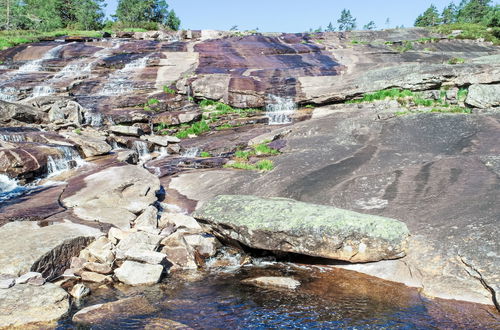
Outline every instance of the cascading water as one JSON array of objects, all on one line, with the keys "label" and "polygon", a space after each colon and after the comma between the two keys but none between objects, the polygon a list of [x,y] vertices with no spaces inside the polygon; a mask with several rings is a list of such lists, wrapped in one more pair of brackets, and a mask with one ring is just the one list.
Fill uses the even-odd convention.
[{"label": "cascading water", "polygon": [[15,88],[11,87],[3,87],[5,88],[0,88],[0,100],[11,102],[12,102],[16,101],[18,97],[17,95],[17,91]]},{"label": "cascading water", "polygon": [[139,155],[140,163],[143,163],[148,160],[151,159],[151,155],[149,149],[148,143],[146,142],[137,140],[133,142],[133,147],[137,152]]},{"label": "cascading water", "polygon": [[266,115],[269,119],[269,125],[280,125],[292,123],[291,116],[297,109],[297,106],[293,99],[289,97],[282,97],[274,95],[268,95],[269,101],[266,107]]},{"label": "cascading water", "polygon": [[196,147],[192,147],[187,149],[182,152],[181,157],[189,158],[193,158],[197,157],[200,152],[200,149]]},{"label": "cascading water", "polygon": [[133,85],[129,75],[135,71],[147,67],[149,59],[149,55],[144,57],[137,59],[125,65],[122,69],[117,71],[110,76],[107,83],[103,87],[99,94],[99,95],[106,96],[121,95],[133,91]]},{"label": "cascading water", "polygon": [[47,161],[47,176],[50,177],[60,174],[60,173],[76,167],[78,167],[84,164],[84,160],[80,157],[79,153],[72,147],[66,146],[58,146],[57,149],[61,150],[61,155],[52,157],[53,156],[48,156]]},{"label": "cascading water", "polygon": [[58,57],[62,49],[65,45],[59,45],[55,47],[54,47],[45,53],[41,59],[35,60],[30,61],[19,67],[18,72],[22,73],[37,72],[42,70],[42,65],[45,60],[53,59]]},{"label": "cascading water", "polygon": [[55,93],[55,89],[49,86],[45,85],[39,85],[41,86],[36,86],[33,88],[32,95],[29,97],[37,97],[50,95]]},{"label": "cascading water", "polygon": [[27,189],[27,188],[18,185],[17,181],[8,177],[7,175],[1,174],[0,175],[0,204],[9,199],[22,195]]},{"label": "cascading water", "polygon": [[84,123],[85,125],[89,125],[93,127],[99,127],[103,125],[104,119],[102,114],[98,112],[92,111],[86,111],[84,115]]}]

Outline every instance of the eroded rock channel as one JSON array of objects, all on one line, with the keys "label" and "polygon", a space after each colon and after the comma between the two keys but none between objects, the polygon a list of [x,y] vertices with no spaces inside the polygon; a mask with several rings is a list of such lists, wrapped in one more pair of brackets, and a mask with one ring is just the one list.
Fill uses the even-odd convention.
[{"label": "eroded rock channel", "polygon": [[[185,31],[176,35],[161,32],[151,37],[139,34],[81,42],[49,41],[19,46],[0,52],[0,209],[0,313],[0,327],[35,325],[68,328],[78,326],[155,328],[165,324],[173,328],[203,327],[244,326],[252,319],[261,317],[263,327],[301,324],[305,327],[343,327],[367,324],[488,328],[498,324],[500,180],[500,53],[498,47],[485,42],[447,39],[420,28],[393,31],[337,33],[236,35],[217,31]],[[412,41],[413,49],[402,53],[393,45]],[[456,56],[465,57],[464,63],[448,64]]]}]

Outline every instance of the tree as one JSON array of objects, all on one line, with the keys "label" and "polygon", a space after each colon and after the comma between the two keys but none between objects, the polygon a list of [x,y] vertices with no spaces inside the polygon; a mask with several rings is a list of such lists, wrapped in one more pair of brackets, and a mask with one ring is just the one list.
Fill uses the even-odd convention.
[{"label": "tree", "polygon": [[171,10],[168,14],[166,20],[166,26],[171,29],[176,31],[179,30],[181,22],[179,18],[176,15],[174,10]]},{"label": "tree", "polygon": [[102,8],[103,4],[102,5],[103,0],[79,0],[79,4],[75,7],[74,16],[75,16],[73,26],[79,29],[89,30],[93,30],[100,29],[103,25],[103,20],[105,16]]},{"label": "tree", "polygon": [[327,27],[325,31],[327,32],[331,32],[335,31],[335,28],[331,22],[330,22]]},{"label": "tree", "polygon": [[365,30],[375,30],[376,28],[375,22],[374,21],[370,21],[370,22],[364,25],[363,28]]},{"label": "tree", "polygon": [[457,16],[459,22],[470,23],[481,23],[488,14],[492,7],[490,6],[491,0],[471,0],[464,5],[458,13],[458,18]]},{"label": "tree", "polygon": [[496,6],[491,8],[487,15],[485,17],[483,21],[486,26],[496,28],[500,27],[500,5],[496,5]]},{"label": "tree", "polygon": [[339,25],[339,30],[344,31],[351,31],[355,29],[356,27],[356,20],[351,14],[350,10],[344,9],[343,8],[340,18],[336,21]]},{"label": "tree", "polygon": [[426,27],[435,26],[439,24],[440,23],[440,19],[436,6],[432,5],[423,13],[424,14],[418,16],[415,22],[415,26],[420,27]]},{"label": "tree", "polygon": [[441,23],[444,24],[450,24],[455,22],[456,21],[457,13],[457,7],[452,1],[448,6],[444,8],[441,14]]},{"label": "tree", "polygon": [[23,2],[25,6],[26,11],[26,15],[29,22],[27,28],[29,28],[44,31],[48,31],[63,27],[64,25],[60,15],[60,8],[61,2],[58,0],[24,0]]},{"label": "tree", "polygon": [[385,22],[386,28],[389,28],[390,26],[391,21],[389,17],[388,17]]},{"label": "tree", "polygon": [[164,0],[119,0],[115,16],[113,15],[118,21],[128,24],[131,26],[137,25],[146,22],[165,23],[168,13],[168,6]]},{"label": "tree", "polygon": [[323,32],[322,26],[319,26],[318,28],[314,30],[315,33],[319,33]]}]

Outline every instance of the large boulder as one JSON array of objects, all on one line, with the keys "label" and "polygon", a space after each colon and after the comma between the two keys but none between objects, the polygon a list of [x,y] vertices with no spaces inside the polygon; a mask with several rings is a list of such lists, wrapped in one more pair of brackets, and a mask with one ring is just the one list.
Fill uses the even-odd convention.
[{"label": "large boulder", "polygon": [[71,188],[74,192],[69,196],[64,198],[63,202],[66,207],[72,207],[75,214],[82,219],[90,221],[97,221],[112,224],[121,228],[130,228],[129,223],[136,219],[136,214],[139,214],[156,201],[156,193],[160,188],[160,183],[158,178],[143,168],[131,165],[126,165],[107,168],[103,170],[88,176],[83,179],[84,187],[75,185]]},{"label": "large boulder", "polygon": [[367,215],[337,208],[300,202],[289,199],[277,198],[262,198],[253,196],[221,195],[212,200],[207,202],[192,215],[196,218],[210,224],[215,231],[221,235],[238,241],[250,247],[255,248],[276,251],[281,251],[355,262],[365,262],[399,258],[404,257],[409,233],[405,224],[396,220],[372,215]]},{"label": "large boulder", "polygon": [[71,258],[77,256],[82,249],[95,239],[95,237],[101,234],[99,230],[82,225],[67,222],[41,227],[36,222],[11,222],[0,228],[0,250],[5,252],[0,254],[0,275],[17,277],[30,271],[39,272],[48,280],[53,279],[62,274],[69,266]]},{"label": "large boulder", "polygon": [[0,100],[0,123],[6,124],[10,123],[25,124],[40,124],[47,121],[48,115],[44,112],[27,105],[12,103]]},{"label": "large boulder", "polygon": [[68,314],[70,306],[68,296],[65,290],[54,284],[48,283],[42,286],[35,286],[28,284],[17,285],[9,289],[0,290],[0,324],[0,328],[10,328],[14,327],[21,328],[43,328],[54,327],[57,321]]},{"label": "large boulder", "polygon": [[500,106],[500,84],[484,85],[486,84],[474,84],[469,87],[468,95],[466,101],[467,104],[478,108],[484,108],[495,107]]},{"label": "large boulder", "polygon": [[133,261],[126,260],[120,267],[115,270],[115,276],[122,282],[126,284],[134,286],[145,285],[150,285],[158,283],[160,279],[163,272],[163,266],[158,264],[154,265],[150,264],[145,264]]},{"label": "large boulder", "polygon": [[106,137],[101,135],[84,132],[79,134],[72,132],[68,132],[60,134],[69,140],[80,149],[85,157],[90,157],[102,155],[109,153],[113,149],[106,141]]}]

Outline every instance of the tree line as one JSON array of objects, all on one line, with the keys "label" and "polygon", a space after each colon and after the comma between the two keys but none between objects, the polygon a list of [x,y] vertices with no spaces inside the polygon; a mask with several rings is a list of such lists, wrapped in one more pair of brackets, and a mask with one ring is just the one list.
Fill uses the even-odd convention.
[{"label": "tree line", "polygon": [[104,9],[106,5],[103,0],[0,0],[0,30],[27,30],[50,31],[62,28],[81,30],[95,30],[114,27],[125,28],[137,28],[156,29],[160,25],[173,30],[178,30],[181,23],[174,10],[168,10],[168,4],[163,0],[119,0],[117,9],[111,20],[105,20]]},{"label": "tree line", "polygon": [[418,16],[415,22],[415,26],[420,27],[430,27],[442,24],[467,23],[481,24],[491,27],[500,27],[500,5],[492,5],[492,0],[463,0],[457,5],[453,2],[452,2],[444,8],[440,13],[435,5],[431,5],[425,12]]}]

